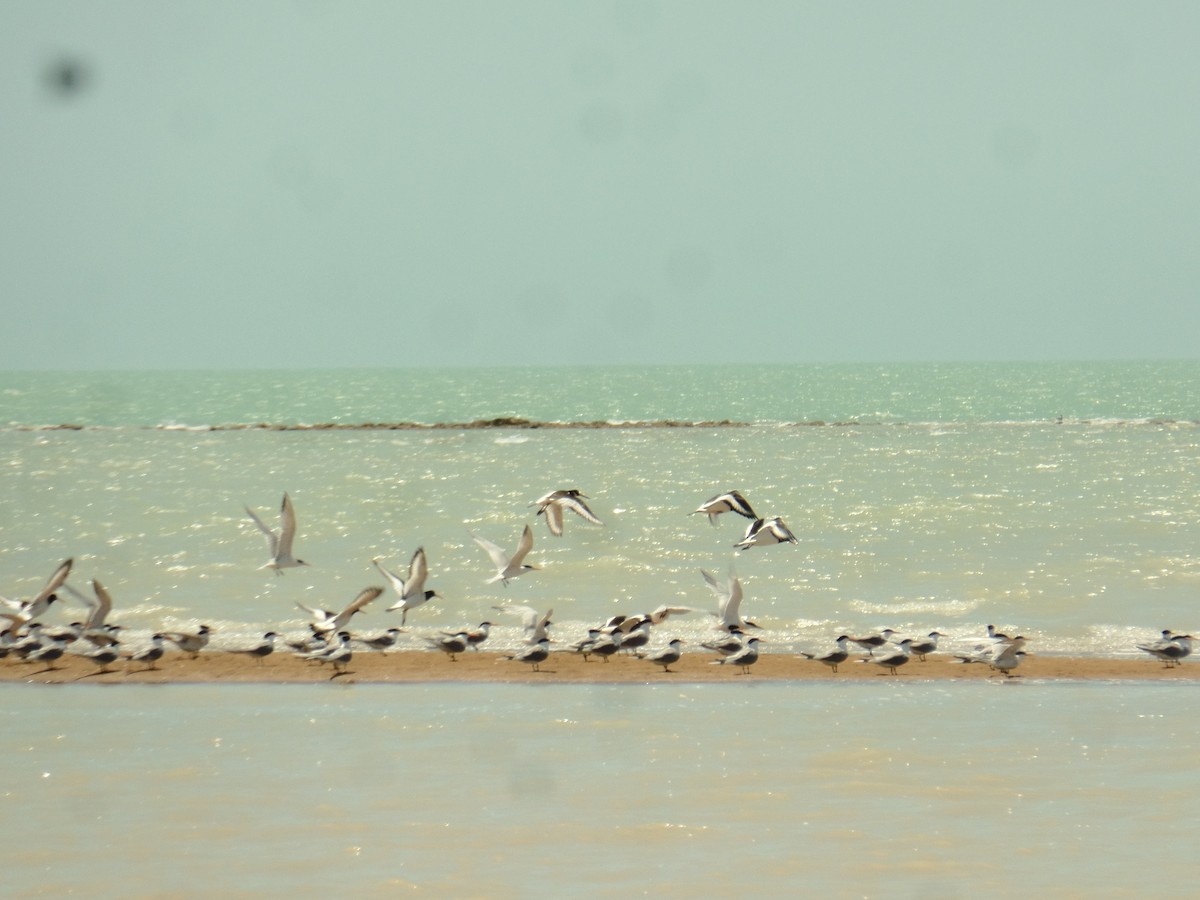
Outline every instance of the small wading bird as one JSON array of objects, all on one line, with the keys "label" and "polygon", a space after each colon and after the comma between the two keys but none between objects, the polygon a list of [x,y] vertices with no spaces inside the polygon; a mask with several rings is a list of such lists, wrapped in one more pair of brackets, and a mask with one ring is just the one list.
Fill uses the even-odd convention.
[{"label": "small wading bird", "polygon": [[275,648],[275,641],[278,636],[276,632],[270,631],[263,635],[261,642],[251,647],[234,649],[229,652],[249,656],[255,658],[256,664],[260,666],[264,663],[265,659],[273,653]]},{"label": "small wading bird", "polygon": [[282,501],[280,516],[281,526],[278,532],[268,528],[249,506],[245,507],[247,513],[266,538],[268,542],[271,559],[259,568],[264,569],[269,568],[274,570],[276,575],[282,575],[284,569],[310,565],[305,561],[295,558],[293,554],[293,546],[296,530],[296,517],[290,497],[285,491]]},{"label": "small wading bird", "polygon": [[585,663],[591,655],[599,656],[606,664],[609,657],[615,655],[621,648],[623,641],[623,636],[621,632],[615,631],[609,634],[599,633],[596,638],[578,651],[584,655]]},{"label": "small wading bird", "polygon": [[[488,638],[490,634],[490,629],[494,625],[489,621],[483,621],[476,629],[470,629],[465,631],[467,643],[468,647],[477,652],[479,648]],[[454,636],[461,632],[441,632],[446,636]]]},{"label": "small wading bird", "polygon": [[531,665],[534,672],[540,672],[540,664],[546,660],[550,653],[549,645],[551,641],[547,638],[542,638],[537,644],[518,653],[505,656],[510,660],[514,660]]},{"label": "small wading bird", "polygon": [[172,632],[163,632],[163,637],[173,642],[183,651],[189,653],[192,659],[197,658],[199,654],[209,643],[211,631],[208,625],[201,625],[196,633]]},{"label": "small wading bird", "polygon": [[465,650],[469,645],[468,632],[463,631],[452,634],[435,637],[426,636],[422,638],[433,648],[440,650],[448,655],[451,662],[457,661],[457,655]]},{"label": "small wading bird", "polygon": [[890,675],[898,675],[897,669],[911,659],[909,651],[912,641],[906,638],[892,648],[881,652],[879,656],[871,655],[858,661],[858,662],[873,664],[887,670]]},{"label": "small wading bird", "polygon": [[849,641],[856,644],[863,649],[867,651],[869,655],[873,655],[874,650],[881,648],[888,644],[891,638],[896,632],[889,628],[885,628],[880,632],[859,637],[848,636]]},{"label": "small wading bird", "polygon": [[820,654],[801,652],[802,657],[820,662],[829,667],[833,673],[837,673],[839,665],[849,657],[849,651],[846,645],[849,637],[841,634],[835,641],[835,648]]},{"label": "small wading bird", "polygon": [[[115,644],[105,647],[100,647],[89,653],[80,655],[90,660],[98,667],[96,671],[88,674],[95,675],[107,673],[111,671],[108,666],[120,659],[119,645]],[[79,677],[89,677],[85,675]]]},{"label": "small wading bird", "polygon": [[681,649],[683,641],[677,638],[670,641],[666,647],[643,658],[654,664],[662,665],[664,673],[671,672],[669,666],[677,662],[681,659],[682,653]]},{"label": "small wading bird", "polygon": [[1023,649],[1026,640],[1022,635],[1006,640],[994,646],[985,648],[966,654],[957,654],[954,661],[960,663],[980,663],[988,665],[993,671],[998,671],[1007,678],[1016,677],[1012,673],[1020,664],[1025,656]]},{"label": "small wading bird", "polygon": [[400,599],[385,611],[389,612],[398,610],[402,611],[401,626],[405,626],[407,614],[438,595],[435,590],[425,590],[424,585],[428,575],[428,568],[426,554],[423,548],[419,547],[414,553],[410,561],[407,580],[395,573],[381,566],[381,558],[376,558],[371,561],[387,579]]},{"label": "small wading bird", "polygon": [[47,640],[24,654],[25,663],[40,662],[50,663],[47,667],[32,674],[41,674],[45,672],[54,671],[59,668],[53,664],[66,653],[66,643],[52,640]]},{"label": "small wading bird", "polygon": [[742,639],[744,634],[740,627],[735,626],[730,628],[727,635],[716,640],[701,643],[701,647],[718,653],[726,657],[740,651],[745,646]]},{"label": "small wading bird", "polygon": [[635,617],[624,621],[618,629],[623,635],[620,640],[621,649],[633,654],[638,650],[645,647],[649,644],[651,623],[647,617]]},{"label": "small wading bird", "polygon": [[912,640],[909,647],[909,652],[914,655],[921,661],[925,661],[927,654],[937,651],[939,638],[947,636],[937,631],[932,631],[926,637],[913,639]]},{"label": "small wading bird", "polygon": [[301,658],[308,661],[316,661],[323,665],[331,662],[335,671],[330,680],[348,673],[347,668],[352,659],[351,637],[348,632],[343,631],[338,633],[336,642],[331,641],[329,645],[309,653],[301,654]]},{"label": "small wading bird", "polygon": [[750,667],[759,661],[759,638],[751,637],[741,649],[720,659],[713,660],[712,664],[728,664],[741,668],[741,674],[749,674]]},{"label": "small wading bird", "polygon": [[716,526],[718,516],[728,511],[755,521],[759,518],[739,491],[734,490],[715,496],[707,501],[691,514],[706,514],[711,525]]},{"label": "small wading bird", "polygon": [[163,642],[165,638],[163,634],[157,633],[152,636],[150,646],[131,654],[127,657],[130,663],[142,663],[146,664],[142,671],[157,670],[157,663],[164,653]]},{"label": "small wading bird", "polygon": [[572,652],[583,655],[585,662],[587,662],[591,647],[602,637],[602,631],[598,628],[589,628],[584,638],[570,645],[568,649]]},{"label": "small wading bird", "polygon": [[583,501],[587,497],[577,489],[562,489],[549,492],[529,505],[540,507],[535,515],[544,515],[549,531],[556,536],[561,536],[563,532],[563,511],[568,509],[574,512],[586,521],[596,525],[604,525]]},{"label": "small wading bird", "polygon": [[524,564],[524,559],[533,547],[533,533],[528,523],[524,528],[517,547],[511,557],[498,545],[473,533],[472,537],[488,554],[496,568],[497,572],[487,583],[502,582],[505,586],[511,579],[535,570],[535,566]]},{"label": "small wading bird", "polygon": [[394,646],[398,638],[401,633],[401,629],[393,627],[382,634],[370,637],[355,637],[352,639],[363,645],[375,650],[384,651]]},{"label": "small wading bird", "polygon": [[1137,643],[1137,648],[1148,653],[1164,662],[1164,668],[1172,668],[1176,666],[1185,658],[1191,654],[1193,635],[1173,632],[1170,628],[1162,631],[1162,639],[1151,643]]}]

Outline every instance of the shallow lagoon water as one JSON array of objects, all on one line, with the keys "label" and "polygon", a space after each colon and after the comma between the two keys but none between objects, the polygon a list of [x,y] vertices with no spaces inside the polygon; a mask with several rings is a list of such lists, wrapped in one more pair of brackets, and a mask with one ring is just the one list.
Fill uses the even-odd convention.
[{"label": "shallow lagoon water", "polygon": [[0,795],[12,826],[6,835],[9,896],[156,896],[204,893],[380,896],[410,889],[431,896],[517,896],[540,892],[595,896],[753,891],[767,897],[799,893],[839,897],[1128,896],[1193,897],[1199,864],[1197,695],[1191,687],[1110,683],[909,684],[882,680],[878,683],[530,687],[494,685],[351,686],[3,687]]}]

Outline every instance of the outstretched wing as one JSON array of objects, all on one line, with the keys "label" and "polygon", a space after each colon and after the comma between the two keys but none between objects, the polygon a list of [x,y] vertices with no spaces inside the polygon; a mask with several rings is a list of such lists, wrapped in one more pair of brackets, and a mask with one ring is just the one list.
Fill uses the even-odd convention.
[{"label": "outstretched wing", "polygon": [[428,569],[426,555],[422,547],[418,547],[410,561],[408,582],[404,584],[402,599],[408,599],[414,596],[423,595],[425,582],[428,574]]},{"label": "outstretched wing", "polygon": [[111,612],[112,604],[112,599],[110,594],[97,580],[93,579],[92,586],[98,602],[89,616],[86,625],[86,629],[98,628],[103,625],[107,616]]},{"label": "outstretched wing", "polygon": [[272,557],[278,556],[278,537],[275,532],[268,528],[256,514],[256,513],[247,506],[245,509],[247,513],[259,529],[267,538]]},{"label": "outstretched wing", "polygon": [[604,525],[583,501],[576,497],[566,497],[559,501],[557,505],[571,509],[573,511],[590,523],[598,525]]},{"label": "outstretched wing", "polygon": [[530,526],[526,524],[522,533],[517,549],[507,564],[515,567],[522,565],[525,557],[530,551],[533,545],[533,534]]},{"label": "outstretched wing", "polygon": [[73,563],[73,558],[68,558],[61,563],[56,569],[44,587],[33,600],[30,605],[43,601],[51,594],[55,592],[62,587],[71,570]]},{"label": "outstretched wing", "polygon": [[281,530],[278,539],[278,543],[273,552],[285,556],[291,555],[296,529],[296,521],[295,512],[289,496],[286,492],[283,496],[281,507]]},{"label": "outstretched wing", "polygon": [[472,533],[473,538],[488,554],[496,568],[501,570],[507,567],[509,563],[509,559],[505,550],[491,541]]},{"label": "outstretched wing", "polygon": [[681,615],[693,612],[693,608],[661,605],[649,614],[647,614],[652,624],[659,624],[672,615]]},{"label": "outstretched wing", "polygon": [[526,605],[508,603],[493,605],[492,608],[503,613],[519,616],[523,627],[528,630],[534,628],[539,618],[539,613],[533,608]]},{"label": "outstretched wing", "polygon": [[368,604],[373,601],[382,594],[384,589],[380,587],[370,587],[360,592],[355,599],[332,620],[329,630],[341,630],[353,615],[361,610]]},{"label": "outstretched wing", "polygon": [[555,501],[544,506],[538,513],[540,515],[544,514],[547,525],[551,533],[556,536],[561,536],[563,533],[563,517],[562,508],[560,504]]}]

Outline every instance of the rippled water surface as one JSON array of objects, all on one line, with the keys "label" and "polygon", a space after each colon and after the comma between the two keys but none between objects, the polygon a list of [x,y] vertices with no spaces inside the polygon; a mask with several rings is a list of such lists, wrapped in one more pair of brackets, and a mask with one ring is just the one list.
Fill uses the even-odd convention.
[{"label": "rippled water surface", "polygon": [[[1190,425],[1143,424],[792,428],[284,432],[0,431],[0,571],[7,596],[32,595],[60,559],[74,556],[76,585],[98,577],[115,597],[116,619],[139,632],[209,623],[227,640],[243,640],[270,627],[302,631],[306,618],[296,603],[338,609],[365,586],[383,582],[371,559],[402,569],[417,546],[425,547],[438,600],[415,613],[411,625],[440,628],[498,619],[491,606],[504,601],[555,610],[562,637],[617,613],[642,613],[665,603],[712,610],[716,603],[699,572],[737,573],[745,587],[744,614],[776,632],[775,650],[825,643],[840,632],[885,627],[924,633],[934,629],[968,641],[991,622],[1036,638],[1040,651],[1120,654],[1166,627],[1188,629],[1200,580],[1200,430]],[[709,495],[738,485],[763,515],[781,514],[800,542],[734,553],[746,521],[726,514],[715,527],[691,512]],[[267,559],[266,544],[243,509],[249,504],[274,525],[283,491],[292,496],[300,523],[295,551],[312,566],[277,577],[257,568]],[[583,486],[604,528],[569,515],[563,537],[551,537],[529,503],[553,486]],[[534,572],[505,586],[485,584],[494,570],[472,532],[512,549],[525,523],[535,525]],[[703,614],[670,620],[686,638],[705,630],[710,622]],[[354,621],[365,631],[396,623],[379,609]],[[64,623],[82,615],[83,603],[68,597],[57,615]],[[500,617],[499,640],[516,639],[515,618]]]},{"label": "rippled water surface", "polygon": [[1146,896],[1191,896],[1200,871],[1193,850],[1198,841],[1196,691],[1182,686],[1111,684],[925,684],[889,683],[632,686],[196,686],[85,688],[2,686],[0,795],[8,814],[6,891],[9,896],[156,896],[206,893],[382,896],[416,888],[435,896],[521,896],[536,892],[597,896],[731,892],[869,897],[1090,896]]}]

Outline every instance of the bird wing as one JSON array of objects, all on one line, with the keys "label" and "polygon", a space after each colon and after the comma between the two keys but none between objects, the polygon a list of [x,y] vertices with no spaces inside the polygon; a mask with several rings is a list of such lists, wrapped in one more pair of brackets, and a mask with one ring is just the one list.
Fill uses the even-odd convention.
[{"label": "bird wing", "polygon": [[332,619],[336,615],[332,611],[325,610],[309,607],[304,604],[297,601],[296,605],[310,614],[316,623],[322,624]]},{"label": "bird wing", "polygon": [[84,629],[89,629],[102,627],[107,616],[111,612],[112,604],[112,598],[108,591],[97,580],[93,579],[92,586],[98,602],[89,616]]},{"label": "bird wing", "polygon": [[71,570],[73,563],[73,559],[69,558],[60,563],[44,587],[29,605],[45,601],[50,595],[62,587]]},{"label": "bird wing", "polygon": [[724,607],[724,617],[727,624],[739,624],[740,604],[743,598],[743,589],[739,578],[731,571],[728,583],[729,589],[728,599]]},{"label": "bird wing", "polygon": [[405,594],[405,581],[396,573],[382,566],[379,558],[374,558],[372,562],[384,577],[389,581],[396,593],[403,598]]},{"label": "bird wing", "polygon": [[726,627],[740,624],[735,616],[731,618],[729,614],[729,608],[731,596],[731,585],[721,583],[712,575],[704,570],[700,570],[703,577],[717,599],[718,609],[714,612],[710,610],[709,614],[717,618]]},{"label": "bird wing", "polygon": [[764,519],[755,519],[748,527],[743,538],[735,547],[742,548],[746,548],[754,544],[759,531],[764,527]]},{"label": "bird wing", "polygon": [[278,535],[264,524],[254,511],[247,506],[245,510],[259,529],[266,537],[268,541],[272,557],[277,556],[279,540]]},{"label": "bird wing", "polygon": [[281,529],[278,541],[277,550],[278,554],[286,556],[291,554],[296,530],[296,521],[295,512],[289,496],[285,491],[281,505]]},{"label": "bird wing", "polygon": [[509,558],[505,550],[491,541],[472,533],[473,538],[489,555],[497,569],[502,570],[506,568],[509,564]]},{"label": "bird wing", "polygon": [[548,637],[546,629],[551,622],[553,613],[553,609],[549,609],[536,620],[530,640],[540,640]]},{"label": "bird wing", "polygon": [[716,501],[720,499],[719,496],[710,499],[704,503],[689,515],[706,514],[711,525],[715,526],[717,517],[720,511],[712,508]]},{"label": "bird wing", "polygon": [[735,502],[731,504],[731,511],[750,519],[757,519],[758,517],[749,503],[738,490],[730,491],[728,495]]},{"label": "bird wing", "polygon": [[1015,644],[1005,646],[1002,650],[994,654],[991,661],[995,664],[1005,661],[1015,659],[1020,647]]},{"label": "bird wing", "polygon": [[799,543],[794,535],[780,517],[772,520],[771,529],[774,535],[782,542]]},{"label": "bird wing", "polygon": [[407,599],[414,596],[423,595],[424,589],[424,584],[428,574],[428,570],[426,554],[422,547],[418,547],[410,561],[408,581],[404,584],[403,598]]},{"label": "bird wing", "polygon": [[65,584],[63,589],[74,598],[90,609],[96,606],[97,602],[90,597],[84,594],[69,584]]},{"label": "bird wing", "polygon": [[648,616],[653,624],[659,624],[671,615],[681,615],[690,613],[694,611],[693,608],[661,605],[653,611]]},{"label": "bird wing", "polygon": [[708,585],[717,597],[719,601],[723,602],[728,593],[726,586],[720,584],[715,577],[705,570],[701,569],[700,572]]},{"label": "bird wing", "polygon": [[330,624],[330,630],[338,630],[344,627],[351,617],[383,593],[383,587],[371,587],[361,591],[349,605],[336,615]]},{"label": "bird wing", "polygon": [[507,565],[515,567],[522,565],[524,558],[531,551],[533,544],[533,534],[530,526],[527,523],[524,528],[516,550],[512,557],[507,561]]},{"label": "bird wing", "polygon": [[561,536],[563,533],[563,514],[562,507],[558,502],[553,502],[545,505],[539,510],[538,515],[544,514],[547,525],[551,533],[556,536]]},{"label": "bird wing", "polygon": [[1021,639],[1015,639],[1010,643],[1006,644],[1001,650],[994,652],[991,661],[996,662],[1002,659],[1007,660],[1011,660],[1016,658],[1016,654],[1023,649],[1025,641]]},{"label": "bird wing", "polygon": [[516,604],[506,603],[493,606],[494,609],[503,613],[519,616],[521,617],[523,627],[528,630],[532,630],[535,627],[539,617],[539,613],[532,607]]},{"label": "bird wing", "polygon": [[570,509],[590,523],[598,525],[604,525],[580,498],[572,496],[563,498],[556,505]]}]

